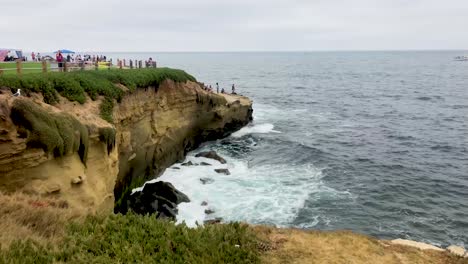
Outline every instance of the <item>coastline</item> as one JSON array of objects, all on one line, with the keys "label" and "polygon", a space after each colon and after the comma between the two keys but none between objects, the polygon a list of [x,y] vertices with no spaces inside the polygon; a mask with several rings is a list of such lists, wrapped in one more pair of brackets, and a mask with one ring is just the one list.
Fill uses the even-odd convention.
[{"label": "coastline", "polygon": [[[193,150],[205,141],[223,138],[250,122],[252,113],[252,101],[244,97],[228,95],[217,95],[206,92],[196,82],[180,82],[166,80],[161,83],[134,91],[120,84],[119,89],[128,92],[112,110],[113,124],[104,120],[100,114],[103,97],[95,101],[87,97],[83,105],[65,99],[64,94],[58,95],[59,105],[44,104],[44,96],[37,93],[30,93],[28,98],[13,99],[11,90],[3,90],[0,96],[1,103],[2,129],[2,178],[1,182],[2,191],[13,193],[20,191],[31,194],[30,198],[22,198],[25,203],[4,199],[5,203],[16,204],[12,211],[23,210],[19,217],[24,217],[24,212],[37,211],[38,219],[32,219],[24,226],[12,217],[13,223],[6,221],[19,230],[27,230],[25,237],[42,237],[42,230],[30,230],[47,210],[60,220],[54,228],[61,229],[71,219],[96,214],[110,214],[114,204],[114,193],[121,197],[124,189],[129,189],[162,172],[176,161],[184,159],[188,151]],[[365,262],[371,244],[376,247],[372,254],[389,258],[401,260],[401,255],[409,254],[408,264],[415,258],[422,261],[431,259],[452,261],[454,257],[445,253],[408,250],[407,245],[414,246],[413,242],[399,241],[392,242],[405,245],[403,252],[400,247],[393,248],[388,241],[382,241],[348,232],[326,232],[251,226],[258,236],[268,243],[259,242],[257,250],[269,261],[281,263],[287,259],[298,257],[298,263],[310,261],[317,253],[308,246],[301,249],[300,255],[297,248],[318,238],[323,247],[314,248],[323,254],[324,262],[341,249],[337,245],[346,243],[349,247],[337,261],[353,257],[358,261]],[[80,132],[80,140],[70,145],[77,145],[58,156],[46,148],[31,147],[28,143],[28,138],[34,131],[34,125],[21,127],[17,121],[9,120],[16,100],[27,101],[36,105],[33,112],[56,118],[63,118],[62,113],[72,114],[77,121],[88,126],[88,133]],[[123,189],[115,192],[114,184],[120,180]],[[381,254],[386,248],[395,249],[397,253]],[[79,150],[87,145],[87,160]],[[439,250],[423,244],[424,250]],[[362,253],[353,253],[361,246],[365,249]],[[70,213],[81,216],[68,218]],[[80,131],[81,127],[77,126],[72,132]],[[50,242],[50,237],[44,240]],[[11,235],[10,240],[16,239]]]}]

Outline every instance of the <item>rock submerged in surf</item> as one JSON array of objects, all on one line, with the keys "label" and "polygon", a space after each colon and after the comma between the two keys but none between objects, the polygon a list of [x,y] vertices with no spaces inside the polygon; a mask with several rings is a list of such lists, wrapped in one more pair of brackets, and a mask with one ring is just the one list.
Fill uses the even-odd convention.
[{"label": "rock submerged in surf", "polygon": [[226,164],[226,160],[220,156],[214,151],[208,151],[206,152],[201,152],[195,155],[195,157],[203,157],[216,160],[223,164]]},{"label": "rock submerged in surf", "polygon": [[215,211],[210,209],[205,209],[204,213],[205,211],[205,214],[209,215],[207,214],[211,214],[215,213]]},{"label": "rock submerged in surf", "polygon": [[215,169],[215,173],[216,172],[220,174],[230,175],[231,174],[229,170],[227,169]]},{"label": "rock submerged in surf", "polygon": [[199,164],[202,166],[211,166],[211,164],[210,163],[202,162]]},{"label": "rock submerged in surf", "polygon": [[200,178],[201,183],[205,185],[206,184],[210,184],[214,182],[214,179],[208,178]]},{"label": "rock submerged in surf", "polygon": [[180,166],[195,166],[199,164],[195,163],[191,162],[193,161],[189,161],[185,163],[180,164],[182,165]]},{"label": "rock submerged in surf", "polygon": [[157,213],[157,218],[166,218],[175,219],[178,212],[177,205],[183,202],[190,202],[190,199],[183,193],[178,190],[170,183],[159,181],[161,182],[150,183],[146,183],[142,191],[133,193],[130,197],[128,201],[129,208],[136,213],[145,215],[146,214],[150,214]]}]

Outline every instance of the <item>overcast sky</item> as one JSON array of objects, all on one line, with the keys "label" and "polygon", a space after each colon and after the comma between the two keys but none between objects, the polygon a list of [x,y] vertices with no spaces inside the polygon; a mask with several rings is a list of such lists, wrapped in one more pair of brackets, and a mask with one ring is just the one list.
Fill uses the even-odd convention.
[{"label": "overcast sky", "polygon": [[468,0],[231,0],[134,0],[130,1],[104,0],[0,0],[0,48],[16,48],[28,51],[49,51],[61,48],[83,51],[291,51],[328,50],[384,50],[417,49],[468,49]]}]

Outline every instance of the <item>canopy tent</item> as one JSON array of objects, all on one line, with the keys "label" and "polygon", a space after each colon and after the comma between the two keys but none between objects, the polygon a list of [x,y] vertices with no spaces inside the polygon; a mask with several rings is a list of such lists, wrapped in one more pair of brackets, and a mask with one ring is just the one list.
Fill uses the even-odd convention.
[{"label": "canopy tent", "polygon": [[70,50],[64,49],[60,49],[62,50],[58,50],[53,53],[56,53],[61,52],[63,54],[74,54],[75,52]]},{"label": "canopy tent", "polygon": [[22,50],[14,49],[10,49],[0,48],[0,62],[2,62],[4,61],[6,56],[12,57],[15,59],[21,58],[23,57]]}]

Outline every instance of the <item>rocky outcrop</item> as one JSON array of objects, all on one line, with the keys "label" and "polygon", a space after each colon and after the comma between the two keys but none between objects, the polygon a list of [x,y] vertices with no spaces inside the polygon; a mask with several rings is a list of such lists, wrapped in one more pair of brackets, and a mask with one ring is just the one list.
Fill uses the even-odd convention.
[{"label": "rocky outcrop", "polygon": [[[102,98],[95,101],[88,99],[83,105],[61,98],[58,104],[52,106],[43,102],[42,94],[33,94],[29,97],[13,98],[9,92],[0,94],[0,191],[7,193],[17,191],[45,195],[54,195],[63,200],[67,201],[70,206],[88,211],[111,211],[115,207],[117,211],[123,212],[127,210],[127,200],[133,188],[142,186],[144,182],[158,175],[175,162],[182,161],[187,152],[193,150],[203,142],[225,137],[248,123],[252,117],[252,102],[247,98],[240,96],[215,94],[204,91],[196,82],[178,83],[167,79],[157,87],[150,87],[131,92],[122,86],[126,94],[113,110],[113,124],[108,123],[100,117],[100,107]],[[26,101],[38,107],[42,120],[34,124],[36,128],[30,128],[29,119],[14,123],[12,111],[19,101]],[[45,125],[53,137],[38,133]],[[62,133],[60,127],[64,125],[69,129]],[[32,144],[35,142],[47,142],[43,144]]]},{"label": "rocky outcrop", "polygon": [[201,152],[195,155],[195,157],[204,157],[209,159],[213,159],[218,161],[222,164],[226,164],[226,160],[220,156],[214,151],[208,151],[206,152]]},{"label": "rocky outcrop", "polygon": [[161,182],[146,183],[143,189],[130,195],[128,202],[129,209],[130,209],[136,213],[145,215],[157,213],[157,217],[168,218],[175,219],[178,212],[177,205],[183,202],[190,202],[190,199],[184,194],[178,190],[170,183],[159,181]]}]

